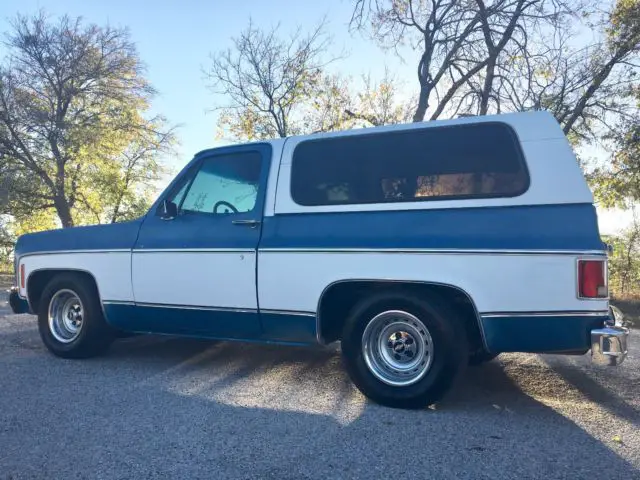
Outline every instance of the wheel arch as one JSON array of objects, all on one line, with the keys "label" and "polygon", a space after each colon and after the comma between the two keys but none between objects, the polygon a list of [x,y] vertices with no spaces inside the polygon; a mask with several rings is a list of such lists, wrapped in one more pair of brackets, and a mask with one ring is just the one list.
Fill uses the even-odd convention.
[{"label": "wheel arch", "polygon": [[30,311],[37,315],[42,294],[48,283],[56,276],[62,274],[76,274],[84,277],[89,280],[95,289],[98,296],[98,300],[102,309],[102,302],[97,280],[91,272],[85,269],[75,268],[53,268],[43,267],[29,272],[26,282],[26,293]]},{"label": "wheel arch", "polygon": [[415,293],[426,292],[440,296],[444,296],[446,300],[454,303],[462,299],[467,306],[467,326],[480,344],[475,346],[487,351],[487,343],[485,338],[480,315],[476,305],[470,294],[462,288],[451,284],[429,281],[393,279],[394,280],[384,279],[366,278],[364,279],[342,279],[331,282],[322,291],[319,298],[316,311],[316,337],[319,344],[326,344],[339,339],[339,330],[349,310],[361,299],[368,295],[381,291],[396,290],[405,292],[408,290]]}]

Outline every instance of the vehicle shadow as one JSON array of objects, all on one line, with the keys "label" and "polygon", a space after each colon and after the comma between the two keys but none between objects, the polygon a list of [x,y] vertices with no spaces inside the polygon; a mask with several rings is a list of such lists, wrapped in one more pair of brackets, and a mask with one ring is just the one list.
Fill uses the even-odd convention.
[{"label": "vehicle shadow", "polygon": [[[34,329],[0,334],[0,346],[13,346],[0,353],[0,386],[0,478],[239,478],[243,479],[410,478],[588,478],[604,470],[610,478],[637,478],[637,468],[564,415],[531,397],[508,373],[513,368],[527,368],[526,360],[517,365],[496,361],[469,370],[455,390],[435,408],[416,411],[390,409],[368,402],[352,385],[341,366],[339,354],[334,348],[301,348],[141,336],[118,341],[106,356],[85,361],[67,361],[53,357],[35,345],[38,333]],[[550,390],[548,395],[565,395],[562,390]],[[62,447],[73,456],[59,454]]]},{"label": "vehicle shadow", "polygon": [[618,368],[605,367],[596,367],[590,364],[587,356],[574,358],[564,361],[560,358],[548,355],[541,356],[542,361],[586,400],[599,405],[611,414],[622,420],[633,424],[636,428],[640,428],[640,371],[633,362],[637,349],[638,330],[631,330],[628,348],[631,356]]},{"label": "vehicle shadow", "polygon": [[605,386],[586,375],[579,369],[564,365],[560,366],[555,365],[553,368],[564,380],[572,385],[591,401],[600,405],[611,413],[622,419],[630,422],[640,428],[640,407],[631,406],[623,397],[612,392],[619,390],[614,387],[618,385],[622,388],[627,388],[634,392],[636,396],[635,400],[638,401],[637,395],[640,393],[640,381],[636,380],[632,386],[623,380],[617,381],[615,377],[610,379],[609,385]]}]

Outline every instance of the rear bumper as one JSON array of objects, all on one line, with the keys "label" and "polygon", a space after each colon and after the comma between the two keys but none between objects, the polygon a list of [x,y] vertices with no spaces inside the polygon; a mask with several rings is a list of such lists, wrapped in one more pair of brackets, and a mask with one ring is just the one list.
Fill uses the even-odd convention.
[{"label": "rear bumper", "polygon": [[600,365],[618,366],[624,361],[628,353],[627,344],[629,333],[629,329],[622,326],[624,318],[623,314],[617,307],[610,307],[610,317],[603,327],[591,330],[591,355],[593,363]]},{"label": "rear bumper", "polygon": [[627,355],[627,341],[629,333],[629,329],[619,326],[606,326],[603,328],[591,330],[591,358],[594,363],[600,365],[618,366],[623,362]]},{"label": "rear bumper", "polygon": [[9,304],[14,314],[21,314],[29,312],[29,306],[27,301],[23,299],[19,296],[17,287],[12,287],[9,292]]}]

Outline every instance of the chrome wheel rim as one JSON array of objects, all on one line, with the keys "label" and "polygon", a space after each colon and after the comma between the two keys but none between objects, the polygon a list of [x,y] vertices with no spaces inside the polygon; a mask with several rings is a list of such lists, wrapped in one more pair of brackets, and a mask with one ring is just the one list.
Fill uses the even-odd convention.
[{"label": "chrome wheel rim", "polygon": [[368,324],[363,334],[362,341],[362,351],[365,362],[372,374],[379,380],[389,385],[396,386],[407,386],[415,383],[424,377],[431,367],[433,359],[433,342],[429,331],[420,319],[408,312],[397,310],[383,312],[375,316]]},{"label": "chrome wheel rim", "polygon": [[56,340],[62,343],[69,343],[75,340],[80,334],[83,325],[84,315],[84,308],[80,299],[76,293],[70,290],[63,289],[54,294],[49,304],[48,317],[49,328],[51,333]]}]

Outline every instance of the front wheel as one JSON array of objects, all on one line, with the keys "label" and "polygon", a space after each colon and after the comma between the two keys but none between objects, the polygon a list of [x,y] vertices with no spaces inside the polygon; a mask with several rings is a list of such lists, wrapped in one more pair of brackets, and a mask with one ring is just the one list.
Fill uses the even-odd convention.
[{"label": "front wheel", "polygon": [[99,355],[107,349],[114,339],[114,332],[105,321],[101,308],[97,289],[83,276],[76,274],[61,274],[54,277],[45,288],[39,303],[38,321],[39,333],[47,349],[55,355],[64,358],[85,358]]},{"label": "front wheel", "polygon": [[363,394],[372,400],[383,405],[400,408],[423,408],[439,400],[448,390],[466,364],[468,351],[466,334],[462,324],[453,311],[434,298],[427,301],[413,296],[400,294],[396,295],[379,295],[365,300],[357,306],[347,320],[342,341],[342,350],[347,370],[354,383]]}]

